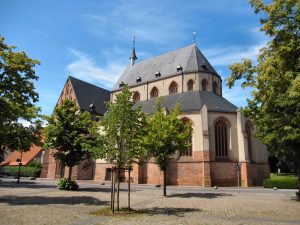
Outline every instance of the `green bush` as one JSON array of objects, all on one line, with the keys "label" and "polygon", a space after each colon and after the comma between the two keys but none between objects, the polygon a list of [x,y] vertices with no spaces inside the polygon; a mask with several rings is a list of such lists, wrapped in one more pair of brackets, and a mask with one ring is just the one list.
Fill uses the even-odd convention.
[{"label": "green bush", "polygon": [[297,189],[298,187],[298,183],[297,178],[295,175],[289,174],[271,174],[270,179],[265,179],[263,183],[264,188],[271,188],[275,187],[283,189]]},{"label": "green bush", "polygon": [[79,188],[78,184],[74,181],[66,178],[61,178],[58,183],[58,188],[61,190],[70,190],[75,191],[73,190],[78,190]]},{"label": "green bush", "polygon": [[[20,175],[24,177],[39,177],[41,173],[41,168],[29,166],[22,166],[21,169]],[[5,166],[4,168],[5,174],[13,176],[18,176],[19,170],[19,166]]]}]

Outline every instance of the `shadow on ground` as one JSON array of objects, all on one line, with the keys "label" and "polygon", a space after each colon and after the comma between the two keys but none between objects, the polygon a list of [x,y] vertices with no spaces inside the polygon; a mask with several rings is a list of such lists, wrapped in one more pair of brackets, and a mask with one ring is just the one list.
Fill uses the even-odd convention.
[{"label": "shadow on ground", "polygon": [[175,194],[172,194],[167,196],[167,197],[171,197],[188,198],[194,197],[199,198],[203,198],[210,199],[224,197],[233,196],[232,194],[220,193],[179,193]]},{"label": "shadow on ground", "polygon": [[101,201],[98,199],[93,197],[85,196],[81,196],[61,197],[55,197],[35,196],[15,196],[9,195],[7,196],[1,196],[0,199],[0,203],[7,203],[11,205],[41,205],[56,204],[77,205],[75,204],[96,205],[107,205],[110,203],[106,201]]},{"label": "shadow on ground", "polygon": [[17,185],[16,181],[2,181],[0,185],[0,188],[32,188],[36,189],[41,188],[56,188],[57,186],[58,185],[46,184],[39,184],[35,182],[27,181],[22,181],[18,184]]},{"label": "shadow on ground", "polygon": [[[111,190],[111,189],[107,187],[106,188],[96,187],[81,188],[79,183],[79,190],[77,191],[90,192],[109,192],[110,194]],[[124,189],[120,188],[120,192],[127,192],[127,189]],[[131,192],[136,192],[133,190],[131,190]]]},{"label": "shadow on ground", "polygon": [[198,212],[202,211],[200,209],[192,208],[173,208],[167,207],[163,208],[153,207],[155,208],[150,208],[146,209],[138,210],[138,214],[146,214],[151,216],[158,215],[170,215],[170,216],[174,215],[179,217],[183,217],[185,213]]}]

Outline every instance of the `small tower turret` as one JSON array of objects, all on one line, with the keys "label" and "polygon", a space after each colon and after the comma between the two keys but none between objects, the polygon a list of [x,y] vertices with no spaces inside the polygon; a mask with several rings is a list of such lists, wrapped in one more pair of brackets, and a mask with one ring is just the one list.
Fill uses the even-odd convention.
[{"label": "small tower turret", "polygon": [[135,37],[133,37],[133,45],[131,54],[129,59],[131,60],[131,65],[133,66],[137,58],[135,51]]}]

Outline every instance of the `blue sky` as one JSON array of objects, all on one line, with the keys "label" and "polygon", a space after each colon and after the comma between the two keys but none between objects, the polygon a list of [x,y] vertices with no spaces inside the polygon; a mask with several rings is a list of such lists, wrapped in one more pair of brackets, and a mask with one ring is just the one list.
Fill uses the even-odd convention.
[{"label": "blue sky", "polygon": [[259,31],[259,18],[246,0],[225,0],[163,1],[132,1],[66,0],[62,1],[54,0],[50,1],[30,0],[23,1],[11,0],[0,0],[1,13],[0,18],[0,34],[5,37],[6,44],[18,46],[17,50],[23,50],[32,58],[40,60],[42,65],[35,67],[40,78],[35,84],[40,97],[39,105],[42,109],[42,114],[50,114],[57,101],[66,79],[70,75],[104,88],[110,89],[129,63],[129,57],[132,45],[132,37],[136,36],[136,49],[138,61],[182,47],[193,44],[193,32],[197,32],[196,41],[198,46],[223,79],[223,96],[239,107],[246,105],[246,99],[249,95],[249,90],[243,90],[237,86],[230,90],[225,85],[225,80],[229,75],[228,65],[244,58],[255,59],[260,48],[266,44],[266,38],[263,33]]}]

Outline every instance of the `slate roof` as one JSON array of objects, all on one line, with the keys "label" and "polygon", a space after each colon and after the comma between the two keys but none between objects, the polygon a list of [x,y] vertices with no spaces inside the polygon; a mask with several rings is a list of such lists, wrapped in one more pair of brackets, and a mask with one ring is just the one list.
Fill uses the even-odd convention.
[{"label": "slate roof", "polygon": [[[205,91],[192,91],[188,92],[181,93],[165,96],[162,99],[162,106],[167,108],[167,110],[171,111],[175,107],[176,103],[180,103],[182,112],[200,111],[205,103],[209,111],[218,112],[222,112],[235,113],[238,108],[223,97],[218,95],[213,92]],[[155,103],[156,99],[151,99],[147,101],[142,101],[135,104],[134,108],[137,108],[140,104],[142,107],[142,111],[149,114],[153,114],[155,110]]]},{"label": "slate roof", "polygon": [[81,110],[88,111],[90,111],[90,104],[94,104],[95,108],[95,112],[96,114],[103,115],[106,111],[106,106],[105,102],[111,101],[110,100],[110,91],[104,89],[91,84],[70,76],[69,78],[72,84],[76,97],[78,103]]},{"label": "slate roof", "polygon": [[[128,65],[124,72],[121,76],[118,81],[113,88],[113,90],[119,90],[119,84],[122,82],[130,86],[145,83],[145,82],[157,79],[155,75],[158,70],[162,76],[159,78],[164,78],[181,73],[196,72],[207,72],[212,73],[218,75],[214,68],[211,65],[195,44],[169,52],[152,58],[136,63],[133,65]],[[177,73],[177,67],[179,64],[183,70]],[[139,75],[141,78],[141,82],[137,84],[136,80]]]}]

